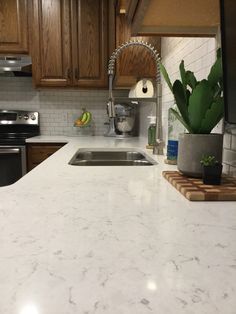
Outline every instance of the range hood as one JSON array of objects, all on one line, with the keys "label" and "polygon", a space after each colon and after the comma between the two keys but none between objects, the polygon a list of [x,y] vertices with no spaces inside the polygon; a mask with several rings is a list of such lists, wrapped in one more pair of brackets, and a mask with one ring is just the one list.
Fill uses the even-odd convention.
[{"label": "range hood", "polygon": [[11,72],[26,72],[30,73],[31,71],[31,65],[32,63],[31,58],[30,56],[22,55],[17,55],[13,56],[0,56],[0,73]]}]

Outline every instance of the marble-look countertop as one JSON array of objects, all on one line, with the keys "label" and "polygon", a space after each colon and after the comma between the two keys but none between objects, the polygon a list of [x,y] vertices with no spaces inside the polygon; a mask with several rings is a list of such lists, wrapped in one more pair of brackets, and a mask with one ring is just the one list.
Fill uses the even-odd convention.
[{"label": "marble-look countertop", "polygon": [[162,177],[162,170],[174,168],[164,164],[162,157],[154,157],[160,164],[147,167],[79,167],[67,165],[69,161],[78,148],[93,147],[134,147],[144,149],[144,142],[140,139],[119,140],[110,138],[96,137],[67,139],[69,143],[13,185],[0,188],[0,314],[149,314],[236,314],[236,202],[189,202]]},{"label": "marble-look countertop", "polygon": [[39,135],[41,136],[37,136],[26,139],[26,142],[29,143],[67,143],[77,139],[76,137],[60,136],[61,135],[56,136],[44,135]]}]

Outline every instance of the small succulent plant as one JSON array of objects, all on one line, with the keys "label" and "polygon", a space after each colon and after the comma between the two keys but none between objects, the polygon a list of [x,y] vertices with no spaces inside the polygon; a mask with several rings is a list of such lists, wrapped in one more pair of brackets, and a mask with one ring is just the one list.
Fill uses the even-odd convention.
[{"label": "small succulent plant", "polygon": [[216,160],[215,156],[210,155],[206,155],[204,156],[203,156],[200,162],[203,166],[213,166],[217,164],[219,164],[218,160]]},{"label": "small succulent plant", "polygon": [[218,49],[217,54],[217,58],[211,69],[207,78],[198,82],[193,72],[185,70],[184,61],[182,60],[179,67],[181,80],[177,80],[172,84],[168,74],[163,64],[160,64],[160,70],[172,93],[173,93],[178,109],[178,111],[172,108],[171,110],[178,120],[182,123],[189,133],[202,134],[209,134],[212,130],[222,118],[224,114],[223,87],[222,61],[221,58],[221,49]]}]

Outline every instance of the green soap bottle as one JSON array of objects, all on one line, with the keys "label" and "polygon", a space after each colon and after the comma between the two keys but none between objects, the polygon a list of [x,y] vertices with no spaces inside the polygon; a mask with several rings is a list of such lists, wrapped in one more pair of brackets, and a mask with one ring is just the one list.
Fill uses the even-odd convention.
[{"label": "green soap bottle", "polygon": [[148,128],[148,144],[149,146],[153,146],[155,144],[156,138],[156,117],[154,116],[148,116],[148,119],[150,119],[150,124]]}]

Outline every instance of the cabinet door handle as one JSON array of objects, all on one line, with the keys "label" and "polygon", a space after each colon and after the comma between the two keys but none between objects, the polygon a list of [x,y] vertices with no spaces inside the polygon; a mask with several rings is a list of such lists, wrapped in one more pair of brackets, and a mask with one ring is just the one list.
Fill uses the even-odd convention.
[{"label": "cabinet door handle", "polygon": [[8,148],[6,149],[0,149],[0,153],[1,155],[6,154],[19,154],[20,153],[20,149],[18,148]]},{"label": "cabinet door handle", "polygon": [[79,72],[77,68],[75,70],[75,79],[77,79],[78,81],[79,77]]},{"label": "cabinet door handle", "polygon": [[67,78],[70,79],[71,79],[72,70],[70,69],[68,69],[67,72]]}]

